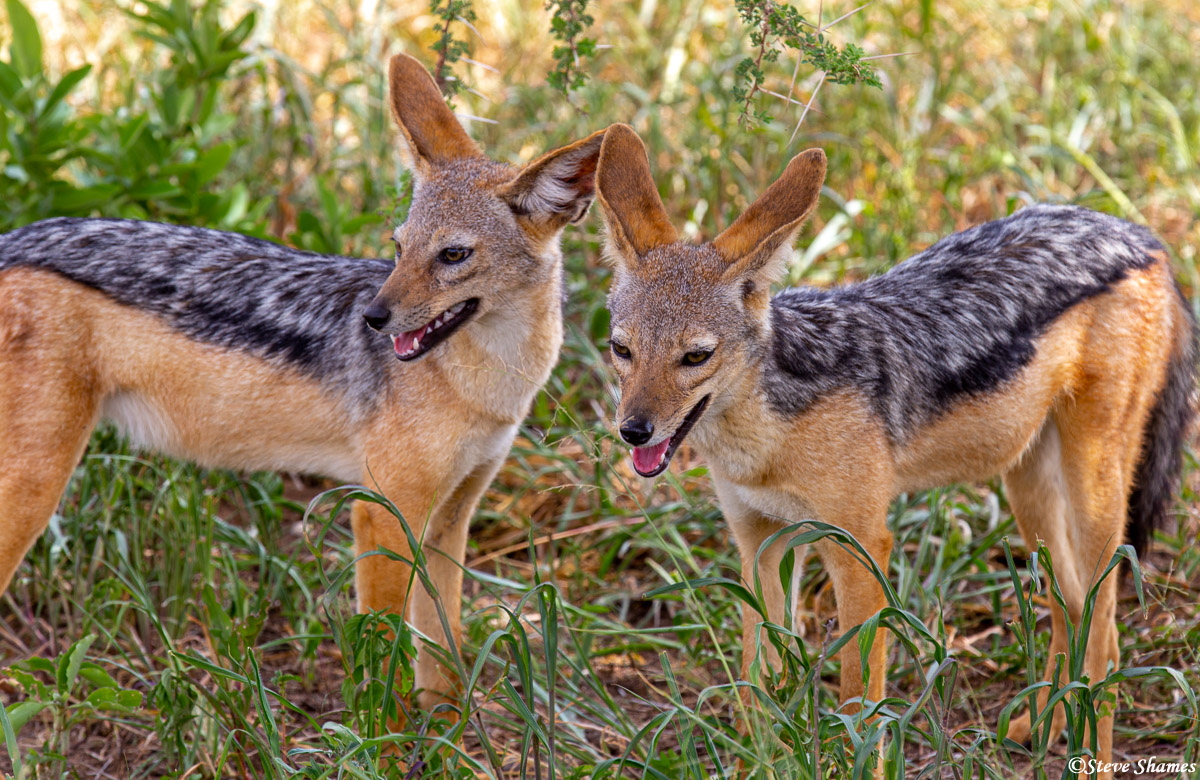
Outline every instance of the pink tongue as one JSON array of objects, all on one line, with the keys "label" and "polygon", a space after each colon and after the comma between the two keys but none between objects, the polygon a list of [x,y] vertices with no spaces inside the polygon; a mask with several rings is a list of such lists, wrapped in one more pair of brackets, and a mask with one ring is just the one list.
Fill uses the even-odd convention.
[{"label": "pink tongue", "polygon": [[647,447],[637,447],[633,448],[633,459],[635,467],[639,472],[649,472],[655,469],[658,465],[662,456],[670,445],[670,438],[666,438],[659,444]]},{"label": "pink tongue", "polygon": [[396,338],[396,343],[397,351],[403,353],[411,349],[414,341],[420,342],[428,328],[428,325],[403,333]]}]

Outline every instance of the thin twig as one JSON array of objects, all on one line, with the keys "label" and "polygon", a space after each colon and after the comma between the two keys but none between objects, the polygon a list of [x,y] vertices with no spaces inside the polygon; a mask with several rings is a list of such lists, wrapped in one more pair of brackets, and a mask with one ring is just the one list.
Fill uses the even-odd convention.
[{"label": "thin twig", "polygon": [[[792,98],[765,88],[759,89],[765,94],[784,100],[793,105],[805,106],[806,102]],[[812,107],[811,112],[819,115],[823,115],[823,112]]]},{"label": "thin twig", "polygon": [[481,44],[486,46],[487,44],[486,40],[473,24],[468,19],[461,15],[456,15],[456,19],[468,27],[479,39]]},{"label": "thin twig", "polygon": [[869,57],[862,57],[860,61],[866,61],[913,55],[919,53],[915,51],[911,51],[909,52],[905,52],[886,54],[867,56]]},{"label": "thin twig", "polygon": [[[799,69],[803,59],[802,55],[798,50],[796,63],[786,99],[787,102],[792,102],[792,97],[798,76]],[[817,28],[819,32],[819,27]]]},{"label": "thin twig", "polygon": [[476,121],[491,124],[500,124],[497,120],[490,119],[460,112],[455,112],[455,116],[460,119],[465,119],[469,121]]},{"label": "thin twig", "polygon": [[494,67],[482,62],[464,56],[459,58],[460,60],[467,63],[484,69],[495,74],[500,75],[501,71]]},{"label": "thin twig", "polygon": [[[803,56],[802,51],[797,50],[797,59],[789,87],[788,93],[785,99],[788,103],[796,102],[792,98],[797,80],[799,70],[803,60]],[[818,35],[822,34],[821,21],[823,14],[823,0],[820,0],[818,7],[818,21],[816,25],[811,24],[805,20],[804,23],[816,30]]]},{"label": "thin twig", "polygon": [[[602,530],[635,525],[646,521],[641,517],[630,517],[621,519],[606,520],[577,528],[545,535],[534,540],[531,545],[535,547],[541,546],[553,541]],[[490,552],[467,563],[467,568],[475,568],[489,561],[529,547],[530,542],[522,542]]]},{"label": "thin twig", "polygon": [[814,90],[799,120],[788,143],[789,147],[793,143],[798,132],[807,114],[811,109],[812,104],[816,97],[821,87],[825,82],[827,73],[822,72],[820,80]]},{"label": "thin twig", "polygon": [[491,98],[485,95],[479,91],[475,89],[470,87],[465,87],[467,92],[474,95],[487,102],[492,102]]},{"label": "thin twig", "polygon": [[874,4],[875,0],[871,0],[860,7],[854,9],[829,23],[829,24],[819,28],[819,32],[823,32],[829,29],[836,24],[845,19]]}]

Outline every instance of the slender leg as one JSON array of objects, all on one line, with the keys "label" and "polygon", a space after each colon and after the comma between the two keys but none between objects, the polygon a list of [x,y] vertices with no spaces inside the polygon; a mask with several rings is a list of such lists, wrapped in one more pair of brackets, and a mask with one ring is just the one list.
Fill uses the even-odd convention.
[{"label": "slender leg", "polygon": [[0,594],[6,589],[21,560],[48,523],[86,446],[97,417],[99,403],[95,389],[74,363],[71,355],[58,354],[53,346],[35,330],[12,342],[6,340],[4,329],[0,327],[0,462],[4,463],[0,473]]},{"label": "slender leg", "polygon": [[[844,632],[864,622],[887,605],[883,587],[866,564],[837,543],[826,539],[816,543],[815,547],[830,574],[838,610],[839,631]],[[848,524],[839,524],[856,538],[884,575],[888,574],[889,560],[893,540],[882,517],[873,528],[854,528]],[[841,676],[840,699],[844,701],[863,696],[864,692],[861,658],[858,641],[851,641],[840,651]],[[886,678],[887,632],[882,629],[876,636],[868,655],[869,673],[866,695],[873,702],[883,698]]]},{"label": "slender leg", "polygon": [[[1077,539],[1076,564],[1081,590],[1091,589],[1124,539],[1128,497],[1141,441],[1141,415],[1121,414],[1119,405],[1115,410],[1102,396],[1098,403],[1078,403],[1063,416],[1062,428],[1064,469],[1074,516],[1074,535]],[[1115,620],[1117,588],[1115,571],[1100,584],[1096,595],[1084,659],[1084,673],[1093,685],[1119,667],[1119,640]],[[1113,704],[1101,705],[1097,731],[1096,755],[1102,762],[1112,763]],[[1113,425],[1105,430],[1095,425],[1105,410],[1113,416]],[[1132,426],[1127,423],[1132,415],[1136,422]]]},{"label": "slender leg", "polygon": [[[752,591],[760,587],[768,621],[785,626],[785,595],[779,575],[779,569],[787,539],[782,539],[759,554],[760,546],[783,526],[777,521],[761,516],[748,515],[731,524],[742,558],[742,579]],[[781,661],[778,651],[762,627],[763,617],[748,605],[743,605],[743,644],[742,679],[751,680],[751,667],[756,658],[775,671],[780,671]],[[758,555],[758,569],[755,568],[755,556]]]},{"label": "slender leg", "polygon": [[[1128,496],[1140,447],[1141,431],[1151,399],[1145,389],[1128,390],[1130,384],[1114,381],[1077,389],[1073,397],[1050,416],[1036,445],[1004,478],[1020,530],[1032,550],[1040,541],[1050,549],[1058,585],[1067,609],[1065,614],[1055,603],[1052,607],[1052,634],[1045,680],[1053,673],[1056,654],[1069,652],[1065,618],[1080,627],[1088,593],[1124,538]],[[1119,666],[1118,634],[1115,622],[1116,577],[1110,574],[1097,590],[1085,652],[1083,673],[1094,685]],[[1095,754],[1100,761],[1112,763],[1112,706],[1105,706],[1100,713]],[[1015,722],[1009,738],[1023,742],[1029,738],[1029,721],[1022,718]],[[1052,718],[1052,733],[1059,733],[1067,721],[1065,710],[1059,709]],[[1039,693],[1038,708],[1045,707],[1046,693]]]},{"label": "slender leg", "polygon": [[[445,650],[460,645],[461,629],[462,567],[471,516],[504,458],[481,464],[444,498],[417,487],[418,480],[383,487],[385,493],[401,511],[415,539],[422,542],[426,569],[437,598],[414,576],[410,565],[382,555],[370,556],[359,561],[356,574],[360,610],[383,609],[404,614],[416,629]],[[351,510],[357,555],[383,547],[408,560],[413,560],[408,538],[399,520],[378,505],[360,502]],[[419,704],[426,710],[453,698],[458,681],[454,670],[440,663],[428,651],[418,651],[415,679]],[[445,621],[437,608],[440,601]]]},{"label": "slender leg", "polygon": [[[450,632],[450,640],[455,648],[461,647],[461,619],[463,584],[463,568],[470,522],[481,498],[503,462],[503,457],[483,463],[459,485],[439,514],[440,522],[426,533],[425,549],[428,572],[441,600]],[[422,706],[432,706],[442,699],[444,692],[455,691],[459,683],[455,671],[438,664],[422,664],[417,671],[417,687],[425,691],[421,700]],[[414,598],[411,617],[417,629],[431,637],[438,638],[444,648],[449,649],[436,603],[423,587]]]},{"label": "slender leg", "polygon": [[[1051,605],[1052,631],[1044,680],[1052,679],[1058,656],[1068,653],[1066,622],[1068,615],[1073,625],[1079,625],[1082,615],[1085,593],[1077,567],[1071,526],[1074,522],[1062,460],[1062,444],[1057,423],[1053,416],[1046,421],[1035,443],[1018,463],[1003,476],[1006,492],[1019,529],[1029,550],[1036,550],[1039,544],[1044,544],[1050,552],[1057,582],[1067,609],[1066,614],[1055,600]],[[1026,744],[1030,737],[1030,720],[1019,716],[1012,721],[1008,738]],[[1066,712],[1059,706],[1052,717],[1051,733],[1058,734],[1065,727]],[[1049,693],[1044,689],[1037,694],[1037,708],[1039,713],[1045,708]]]},{"label": "slender leg", "polygon": [[[723,512],[732,532],[740,554],[742,579],[753,592],[757,587],[761,588],[764,605],[769,621],[784,626],[785,596],[779,574],[779,567],[786,548],[786,539],[781,539],[760,553],[763,543],[787,524],[782,520],[765,516],[744,503],[731,486],[716,477],[714,483]],[[777,672],[780,668],[780,660],[778,652],[762,628],[763,617],[748,605],[743,605],[743,651],[741,675],[743,680],[750,680],[751,668],[756,658]],[[758,569],[754,567],[758,555]]]}]

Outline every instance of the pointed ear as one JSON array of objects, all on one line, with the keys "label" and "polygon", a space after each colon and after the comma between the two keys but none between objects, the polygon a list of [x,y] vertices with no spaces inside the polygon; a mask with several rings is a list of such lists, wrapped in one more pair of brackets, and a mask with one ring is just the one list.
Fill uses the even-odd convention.
[{"label": "pointed ear", "polygon": [[600,130],[581,140],[548,153],[528,164],[511,183],[505,185],[498,194],[510,204],[516,213],[550,229],[555,230],[582,220],[591,204],[595,191],[595,174],[605,131]]},{"label": "pointed ear", "polygon": [[596,189],[608,230],[608,240],[617,257],[631,263],[655,247],[675,242],[677,234],[666,213],[652,177],[645,145],[629,125],[615,124],[607,129],[601,149],[596,178]]},{"label": "pointed ear", "polygon": [[482,156],[480,149],[469,137],[447,105],[431,75],[415,58],[401,53],[392,57],[389,70],[390,98],[394,114],[404,137],[407,149],[407,162],[418,175],[428,172],[431,168],[461,158]]},{"label": "pointed ear", "polygon": [[753,277],[765,288],[778,279],[783,269],[782,260],[786,250],[790,250],[798,230],[817,205],[826,170],[826,157],[822,149],[810,149],[794,157],[779,178],[728,228],[713,240],[713,245],[730,265],[724,276],[728,278]]}]

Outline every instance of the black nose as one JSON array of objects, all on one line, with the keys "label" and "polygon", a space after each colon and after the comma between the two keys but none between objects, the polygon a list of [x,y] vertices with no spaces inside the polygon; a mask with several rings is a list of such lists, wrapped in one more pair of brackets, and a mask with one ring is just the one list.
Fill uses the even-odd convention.
[{"label": "black nose", "polygon": [[620,426],[620,433],[623,439],[628,443],[635,446],[641,445],[648,441],[652,436],[654,431],[654,425],[647,420],[635,418],[629,418]]},{"label": "black nose", "polygon": [[363,316],[368,325],[377,330],[381,329],[386,325],[390,318],[390,312],[388,308],[378,301],[374,301],[363,311]]}]

